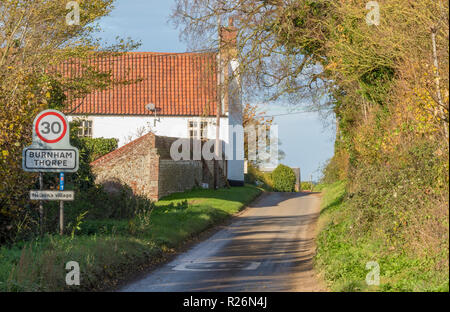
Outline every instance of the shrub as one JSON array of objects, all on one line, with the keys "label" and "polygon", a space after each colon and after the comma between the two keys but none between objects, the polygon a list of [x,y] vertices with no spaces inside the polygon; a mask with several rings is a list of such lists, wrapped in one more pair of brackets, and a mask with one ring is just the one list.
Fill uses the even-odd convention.
[{"label": "shrub", "polygon": [[301,182],[301,190],[312,190],[314,186],[312,182]]},{"label": "shrub", "polygon": [[245,174],[245,183],[261,186],[265,189],[268,190],[272,190],[273,183],[271,178],[271,174],[267,172],[263,172],[258,169],[251,164],[249,164],[248,167],[247,174]]},{"label": "shrub", "polygon": [[[84,229],[84,222],[85,221],[102,220],[127,220],[136,216],[140,215],[145,211],[152,211],[154,204],[151,200],[144,197],[135,195],[128,186],[122,184],[119,191],[115,193],[107,193],[101,185],[94,185],[91,189],[76,192],[76,200],[70,202],[66,202],[64,207],[65,211],[64,219],[66,228],[64,232],[70,233],[70,224],[76,224],[77,218],[81,215],[85,214],[86,218],[81,226],[83,234],[89,234],[93,233],[92,228]],[[45,226],[46,230],[51,233],[58,228],[59,202],[46,202],[44,205],[46,212],[46,222]]]},{"label": "shrub", "polygon": [[295,190],[296,178],[294,171],[289,167],[281,164],[272,172],[271,176],[273,183],[273,188],[275,191],[282,192],[294,192]]},{"label": "shrub", "polygon": [[90,163],[96,159],[115,150],[118,145],[118,140],[113,138],[112,139],[98,138],[90,138],[84,137],[82,138],[78,137],[78,123],[74,121],[71,125],[71,129],[70,138],[71,144],[79,149],[80,158],[79,169],[76,173],[70,174],[66,182],[73,183],[77,190],[87,190],[94,187],[94,176],[91,170]]},{"label": "shrub", "polygon": [[83,146],[87,151],[89,156],[88,160],[91,162],[117,149],[118,145],[118,139],[114,138],[94,138],[84,137],[79,139],[82,142]]},{"label": "shrub", "polygon": [[247,171],[244,178],[245,182],[246,183],[255,185],[257,183],[258,177],[258,169],[253,166],[254,165],[248,164]]},{"label": "shrub", "polygon": [[322,182],[326,184],[331,184],[335,182],[344,180],[347,176],[349,169],[348,167],[349,163],[349,153],[341,147],[341,143],[337,142],[335,146],[335,153],[333,157],[328,160],[323,169],[323,173]]}]

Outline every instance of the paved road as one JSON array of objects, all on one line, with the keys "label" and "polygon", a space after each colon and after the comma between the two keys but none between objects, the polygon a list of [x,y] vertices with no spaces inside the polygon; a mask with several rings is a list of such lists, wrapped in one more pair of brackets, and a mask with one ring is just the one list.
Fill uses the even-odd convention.
[{"label": "paved road", "polygon": [[123,287],[120,291],[171,291],[175,292],[188,291],[319,291],[323,290],[316,279],[313,269],[314,242],[315,226],[319,213],[320,198],[317,194],[299,193],[266,193],[230,223],[208,239],[198,244],[169,263],[155,270],[137,281]]}]

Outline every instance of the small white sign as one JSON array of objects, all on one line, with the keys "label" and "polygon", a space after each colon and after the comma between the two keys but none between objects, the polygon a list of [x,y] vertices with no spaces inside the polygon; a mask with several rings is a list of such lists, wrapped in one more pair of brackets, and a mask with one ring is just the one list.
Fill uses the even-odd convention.
[{"label": "small white sign", "polygon": [[30,199],[33,200],[39,200],[60,201],[73,201],[74,199],[74,191],[53,191],[45,190],[47,191],[35,190],[31,190],[30,193]]}]

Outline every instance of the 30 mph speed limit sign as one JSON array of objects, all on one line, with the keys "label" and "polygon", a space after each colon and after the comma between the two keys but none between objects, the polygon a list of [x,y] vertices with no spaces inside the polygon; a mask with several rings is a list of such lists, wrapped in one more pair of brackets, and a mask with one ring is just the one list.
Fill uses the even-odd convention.
[{"label": "30 mph speed limit sign", "polygon": [[34,172],[77,172],[79,165],[79,154],[78,149],[70,145],[70,129],[68,121],[64,114],[56,110],[46,110],[37,115],[33,123],[33,130],[32,145],[27,147],[23,151],[23,158],[22,165],[24,170]]},{"label": "30 mph speed limit sign", "polygon": [[35,131],[40,140],[46,143],[56,143],[62,140],[67,133],[68,125],[64,115],[62,113],[53,111],[47,111],[40,115],[35,124]]}]

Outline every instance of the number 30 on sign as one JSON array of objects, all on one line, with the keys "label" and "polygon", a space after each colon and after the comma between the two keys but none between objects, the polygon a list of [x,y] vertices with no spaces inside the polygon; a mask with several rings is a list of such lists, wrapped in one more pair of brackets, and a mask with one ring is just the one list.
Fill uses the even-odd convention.
[{"label": "number 30 on sign", "polygon": [[52,111],[48,111],[41,115],[37,120],[35,124],[35,130],[36,134],[43,142],[50,143],[56,143],[60,141],[64,137],[67,132],[68,127],[67,122],[61,113],[56,112]]}]

